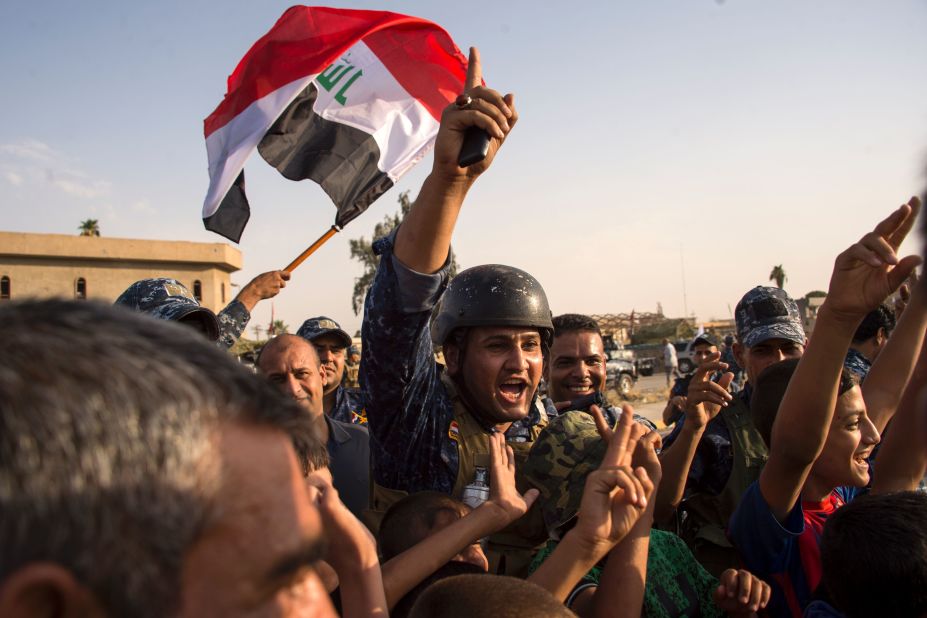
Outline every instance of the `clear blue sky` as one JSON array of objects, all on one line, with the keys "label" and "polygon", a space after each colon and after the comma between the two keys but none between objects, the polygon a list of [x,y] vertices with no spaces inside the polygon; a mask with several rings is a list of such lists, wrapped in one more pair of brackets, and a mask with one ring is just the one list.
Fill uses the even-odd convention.
[{"label": "clear blue sky", "polygon": [[[516,0],[487,7],[473,2],[353,2],[340,6],[390,10],[432,19],[446,28],[460,47],[480,46],[488,85],[516,93],[521,121],[492,168],[471,192],[458,226],[454,244],[461,264],[508,263],[527,269],[545,285],[555,312],[653,311],[660,301],[668,314],[724,318],[746,289],[765,282],[773,265],[782,263],[790,278],[785,287],[795,296],[826,287],[833,257],[924,184],[927,143],[927,2],[643,0],[549,4]],[[278,2],[33,2],[6,0],[0,7],[0,75],[4,79],[0,125],[0,202],[5,230],[71,234],[84,217],[98,218],[104,236],[221,241],[202,227],[200,209],[208,182],[202,122],[224,95],[225,79],[246,49],[272,25],[289,4]],[[253,216],[241,242],[246,268],[232,279],[242,284],[257,273],[283,266],[333,222],[334,208],[316,184],[287,182],[257,156],[246,167]],[[417,191],[432,162],[428,158],[294,274],[294,281],[276,301],[276,314],[295,329],[305,317],[325,313],[353,331],[361,321],[350,310],[350,292],[359,267],[349,259],[347,239],[370,233],[375,222],[395,208],[398,191]],[[255,318],[266,325],[270,305],[259,307]],[[683,299],[683,258],[687,296]]]}]

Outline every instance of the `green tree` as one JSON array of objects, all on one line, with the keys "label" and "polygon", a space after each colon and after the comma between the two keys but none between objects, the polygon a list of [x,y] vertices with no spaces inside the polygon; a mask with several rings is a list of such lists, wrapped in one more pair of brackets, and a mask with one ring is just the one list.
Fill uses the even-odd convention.
[{"label": "green tree", "polygon": [[268,330],[268,336],[275,336],[288,333],[289,329],[288,325],[281,320],[274,320],[271,324]]},{"label": "green tree", "polygon": [[81,236],[92,236],[99,237],[100,235],[98,220],[94,219],[86,219],[81,222],[78,228]]},{"label": "green tree", "polygon": [[782,265],[781,264],[773,267],[770,273],[769,278],[770,281],[775,281],[776,285],[779,289],[782,289],[784,284],[787,280],[787,277]]},{"label": "green tree", "polygon": [[[411,208],[411,201],[409,197],[409,191],[404,191],[397,196],[401,208],[398,212],[388,215],[380,222],[375,225],[373,234],[370,241],[365,237],[350,240],[350,256],[362,264],[363,270],[361,275],[356,277],[352,297],[352,308],[356,316],[360,313],[368,290],[374,279],[379,259],[374,253],[372,247],[373,240],[387,235],[400,224]],[[451,253],[450,276],[455,276],[459,270],[453,252]]]}]

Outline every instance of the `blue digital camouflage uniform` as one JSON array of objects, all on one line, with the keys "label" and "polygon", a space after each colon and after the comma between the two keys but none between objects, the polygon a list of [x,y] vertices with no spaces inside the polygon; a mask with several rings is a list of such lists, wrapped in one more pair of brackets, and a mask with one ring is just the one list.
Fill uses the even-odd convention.
[{"label": "blue digital camouflage uniform", "polygon": [[367,424],[363,393],[360,389],[347,388],[339,386],[336,392],[336,397],[335,404],[329,414],[330,417],[341,422],[365,425]]},{"label": "blue digital camouflage uniform", "polygon": [[[746,293],[736,307],[735,316],[737,331],[744,346],[750,348],[769,339],[785,339],[801,345],[805,343],[805,335],[796,303],[782,289],[762,286],[757,286]],[[722,416],[718,415],[708,422],[692,463],[686,485],[686,495],[693,493],[720,494],[729,479],[733,465],[733,457],[731,433]],[[668,449],[677,438],[684,424],[684,416],[663,442],[664,450]],[[733,396],[740,397],[748,410],[752,389],[748,381],[742,391]]]},{"label": "blue digital camouflage uniform", "polygon": [[204,327],[208,330],[207,336],[214,339],[220,347],[231,348],[243,332],[250,318],[250,314],[243,304],[235,299],[217,315],[207,308],[201,306],[192,293],[181,283],[175,279],[167,278],[152,278],[138,281],[129,286],[116,300],[114,304],[147,314],[155,318],[174,321],[188,318],[193,314],[198,314],[202,317]]},{"label": "blue digital camouflage uniform", "polygon": [[219,338],[217,342],[218,345],[225,348],[231,348],[240,337],[244,331],[250,319],[250,314],[243,304],[237,300],[232,300],[217,316],[219,327]]},{"label": "blue digital camouflage uniform", "polygon": [[[412,271],[393,257],[393,236],[376,240],[372,248],[381,261],[365,301],[365,311],[362,329],[363,344],[360,377],[369,427],[373,480],[382,487],[411,493],[430,489],[450,494],[454,489],[458,468],[458,453],[456,443],[451,435],[454,412],[451,398],[441,380],[441,369],[435,360],[429,328],[431,312],[448,285],[448,262],[435,274],[423,274]],[[532,406],[529,416],[513,424],[506,433],[508,441],[527,441],[531,428],[542,419],[538,406]]]},{"label": "blue digital camouflage uniform", "polygon": [[854,375],[861,385],[870,371],[872,363],[868,359],[855,349],[849,347],[844,363],[844,367]]}]

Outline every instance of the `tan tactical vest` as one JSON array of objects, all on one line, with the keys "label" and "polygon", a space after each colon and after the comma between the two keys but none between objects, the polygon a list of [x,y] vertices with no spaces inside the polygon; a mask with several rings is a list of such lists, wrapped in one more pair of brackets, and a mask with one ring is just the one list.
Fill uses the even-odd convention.
[{"label": "tan tactical vest", "polygon": [[731,405],[721,410],[720,416],[730,432],[732,451],[732,467],[730,477],[719,495],[696,494],[685,500],[681,507],[683,519],[680,525],[680,534],[688,544],[697,559],[708,571],[717,576],[727,568],[738,568],[740,559],[727,537],[726,528],[744,493],[751,483],[757,480],[768,458],[768,449],[753,422],[750,410],[740,397],[735,396]]},{"label": "tan tactical vest", "polygon": [[346,364],[342,384],[343,388],[359,388],[359,363],[357,364]]},{"label": "tan tactical vest", "polygon": [[[489,469],[491,463],[489,434],[467,409],[457,393],[453,382],[446,374],[441,376],[443,384],[452,400],[454,412],[453,420],[447,429],[449,437],[456,442],[458,449],[458,470],[451,496],[459,500],[465,487],[475,478],[477,466]],[[491,536],[486,551],[490,564],[490,572],[519,576],[526,575],[528,566],[539,545],[525,540],[536,536],[535,528],[544,524],[533,517],[529,520],[524,517],[502,531]],[[374,482],[370,505],[376,525],[390,506],[408,494],[404,491],[386,488]],[[526,442],[507,442],[514,452],[517,466],[521,465],[526,459],[531,446],[548,422],[543,406],[538,399],[536,403],[541,412],[541,421],[530,430],[530,440]],[[526,526],[530,526],[530,533]]]}]

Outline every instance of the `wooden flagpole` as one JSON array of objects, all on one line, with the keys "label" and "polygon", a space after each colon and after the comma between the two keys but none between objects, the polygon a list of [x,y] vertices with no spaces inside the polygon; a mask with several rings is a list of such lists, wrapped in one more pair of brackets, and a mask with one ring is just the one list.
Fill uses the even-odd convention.
[{"label": "wooden flagpole", "polygon": [[330,229],[328,230],[319,238],[306,249],[295,259],[288,265],[283,270],[290,273],[307,259],[312,254],[335,234],[342,229],[337,225],[332,225]]}]

